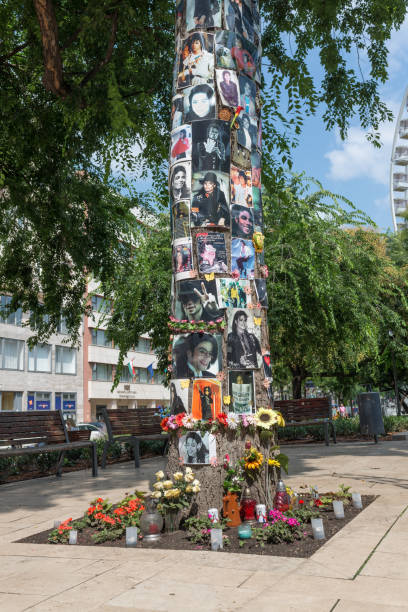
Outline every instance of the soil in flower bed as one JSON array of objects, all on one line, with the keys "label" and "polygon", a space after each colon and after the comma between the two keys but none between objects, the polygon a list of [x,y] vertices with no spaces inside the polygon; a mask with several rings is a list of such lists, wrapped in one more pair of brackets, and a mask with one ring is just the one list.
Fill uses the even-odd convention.
[{"label": "soil in flower bed", "polygon": [[[376,499],[373,495],[362,496],[363,510],[359,510],[353,507],[351,503],[344,507],[345,513],[345,519],[336,519],[333,510],[319,511],[323,521],[326,539],[319,541],[314,540],[310,523],[305,526],[306,538],[290,543],[266,544],[262,547],[254,538],[243,540],[244,544],[240,546],[236,528],[225,529],[224,533],[229,539],[229,545],[219,552],[227,553],[231,552],[236,553],[306,558],[312,555],[332,537]],[[154,543],[147,543],[140,539],[137,547],[145,549],[205,550],[210,550],[209,546],[196,544],[189,541],[185,531],[181,530],[171,534],[163,533],[161,539]],[[94,543],[91,536],[96,532],[88,527],[78,533],[78,545],[91,546],[125,547],[125,536],[114,541],[109,541],[98,544]],[[21,543],[48,544],[48,535],[52,529],[27,537],[17,541]]]}]

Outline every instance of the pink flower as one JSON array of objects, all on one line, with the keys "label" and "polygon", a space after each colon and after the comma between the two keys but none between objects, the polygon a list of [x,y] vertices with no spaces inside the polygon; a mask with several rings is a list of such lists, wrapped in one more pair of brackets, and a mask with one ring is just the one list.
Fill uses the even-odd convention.
[{"label": "pink flower", "polygon": [[231,276],[235,279],[239,279],[240,275],[239,270],[235,269],[234,269],[231,274]]},{"label": "pink flower", "polygon": [[252,291],[250,286],[248,285],[247,285],[244,290],[247,295],[251,294]]}]

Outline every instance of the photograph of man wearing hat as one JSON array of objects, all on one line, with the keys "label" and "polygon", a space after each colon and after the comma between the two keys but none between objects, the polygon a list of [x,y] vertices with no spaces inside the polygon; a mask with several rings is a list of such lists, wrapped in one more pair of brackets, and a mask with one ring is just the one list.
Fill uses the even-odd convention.
[{"label": "photograph of man wearing hat", "polygon": [[202,185],[201,189],[195,194],[192,203],[192,219],[196,227],[212,225],[227,226],[230,224],[230,216],[229,207],[224,193],[221,189],[215,172],[208,172],[199,181]]},{"label": "photograph of man wearing hat", "polygon": [[199,321],[201,320],[206,322],[213,321],[218,318],[223,316],[218,307],[215,295],[210,291],[211,287],[207,287],[205,282],[201,282],[201,292],[197,287],[200,281],[182,281],[179,285],[178,298],[182,313],[181,318],[190,321]]}]

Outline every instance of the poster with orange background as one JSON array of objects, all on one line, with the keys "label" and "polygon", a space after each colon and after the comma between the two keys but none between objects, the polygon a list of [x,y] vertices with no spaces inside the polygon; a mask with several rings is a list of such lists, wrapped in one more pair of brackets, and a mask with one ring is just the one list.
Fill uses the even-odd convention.
[{"label": "poster with orange background", "polygon": [[221,401],[222,397],[221,384],[219,381],[212,379],[196,379],[193,383],[192,412],[192,417],[199,420],[207,420],[210,418],[215,418],[221,411]]}]

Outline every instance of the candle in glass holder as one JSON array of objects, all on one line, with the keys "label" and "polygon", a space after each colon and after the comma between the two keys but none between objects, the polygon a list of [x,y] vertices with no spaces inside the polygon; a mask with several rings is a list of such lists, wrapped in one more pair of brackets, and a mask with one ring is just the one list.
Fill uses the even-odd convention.
[{"label": "candle in glass holder", "polygon": [[354,507],[358,509],[362,509],[362,503],[361,494],[359,493],[352,493],[352,502]]},{"label": "candle in glass holder", "polygon": [[258,523],[265,523],[266,521],[266,508],[265,504],[257,504],[256,507],[256,514]]},{"label": "candle in glass holder", "polygon": [[217,528],[213,528],[210,530],[211,544],[211,551],[215,551],[219,550],[223,548],[223,542],[222,529]]},{"label": "candle in glass holder", "polygon": [[71,545],[77,544],[77,541],[78,531],[73,529],[69,533],[69,544],[73,544]]},{"label": "candle in glass holder", "polygon": [[338,500],[334,500],[336,501],[333,501],[333,508],[335,516],[336,519],[340,519],[344,518],[344,509],[343,502]]},{"label": "candle in glass holder", "polygon": [[314,539],[317,540],[325,539],[325,534],[323,524],[323,520],[320,518],[312,518],[311,521],[312,528],[313,534]]},{"label": "candle in glass holder", "polygon": [[134,526],[128,526],[130,527],[126,527],[126,546],[129,547],[136,547],[138,539],[138,528]]},{"label": "candle in glass holder", "polygon": [[238,537],[241,539],[247,539],[251,538],[252,534],[252,532],[251,525],[247,522],[243,522],[238,527]]}]

